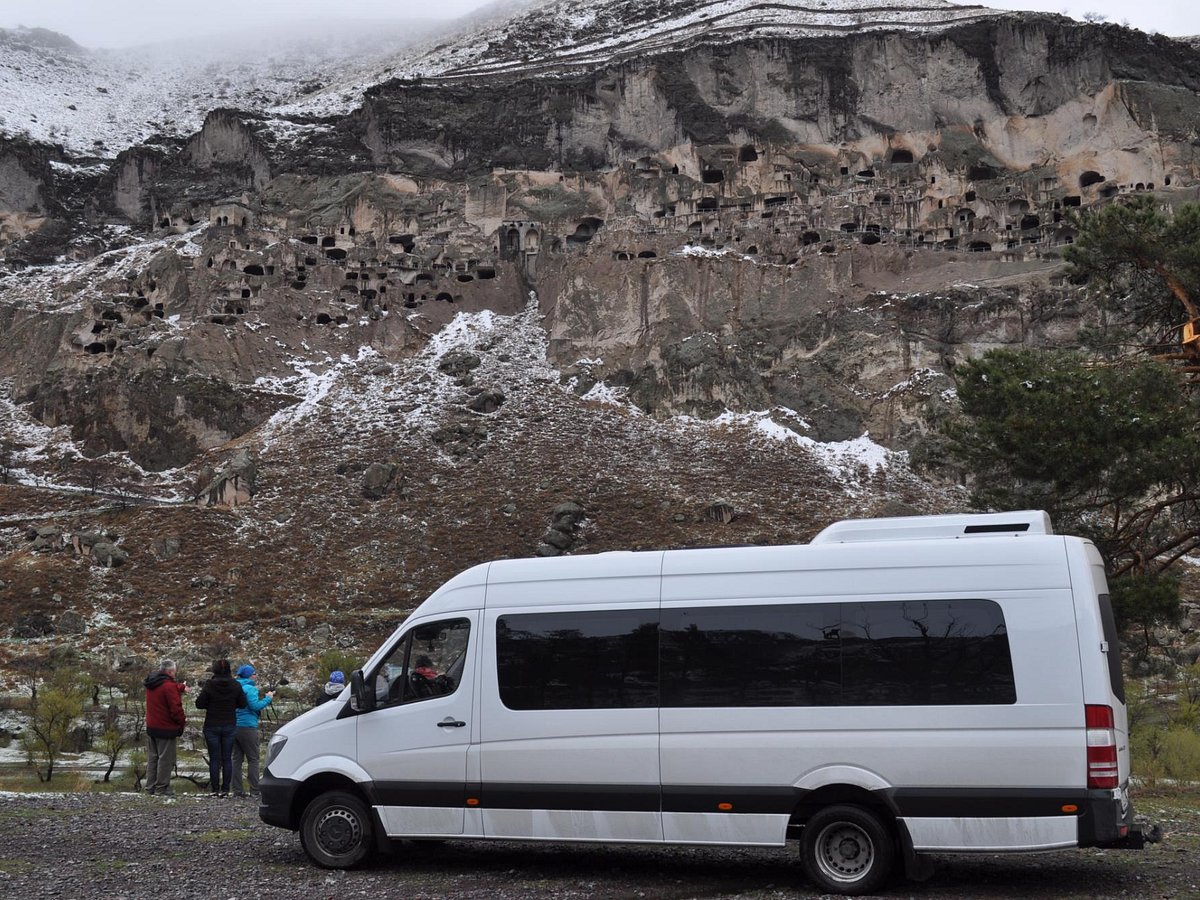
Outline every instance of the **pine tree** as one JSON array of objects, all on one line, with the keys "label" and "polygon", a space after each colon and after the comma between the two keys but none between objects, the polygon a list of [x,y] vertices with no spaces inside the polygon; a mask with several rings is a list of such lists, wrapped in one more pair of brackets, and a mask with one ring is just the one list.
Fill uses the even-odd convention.
[{"label": "pine tree", "polygon": [[1074,352],[993,351],[957,369],[961,414],[944,425],[950,454],[972,474],[972,504],[983,509],[1046,509],[1059,531],[1089,537],[1104,557],[1118,626],[1141,625],[1148,646],[1152,625],[1179,621],[1180,581],[1167,572],[1172,562],[1200,547],[1200,404],[1166,364],[1148,359],[1121,365],[1102,365]]},{"label": "pine tree", "polygon": [[978,507],[1000,509],[1045,508],[1060,529],[1092,538],[1115,576],[1130,573],[1154,575],[1200,545],[1200,404],[1167,365],[1149,359],[1120,365],[1097,364],[1079,353],[994,350],[959,367],[956,373],[961,415],[945,424],[951,454],[972,474],[972,503]]},{"label": "pine tree", "polygon": [[[1099,304],[1107,317],[1112,337],[1132,341],[1132,347],[1158,353],[1180,348],[1183,324],[1200,319],[1200,204],[1186,203],[1171,215],[1150,195],[1140,195],[1130,200],[1116,203],[1077,218],[1080,231],[1075,243],[1064,252],[1076,279],[1092,281]],[[1183,357],[1195,361],[1197,353],[1189,352]]]}]

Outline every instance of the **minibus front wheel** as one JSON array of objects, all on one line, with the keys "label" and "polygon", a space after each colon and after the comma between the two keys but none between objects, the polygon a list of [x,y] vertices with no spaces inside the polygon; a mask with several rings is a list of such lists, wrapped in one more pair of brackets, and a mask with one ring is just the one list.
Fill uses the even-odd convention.
[{"label": "minibus front wheel", "polygon": [[891,874],[895,858],[895,847],[893,839],[887,828],[873,812],[861,807],[850,805],[836,805],[823,808],[813,814],[805,824],[800,841],[801,862],[808,879],[825,891],[847,895],[859,895],[876,892]]},{"label": "minibus front wheel", "polygon": [[302,846],[311,859],[322,868],[344,869],[351,868],[366,861],[374,850],[373,825],[369,809],[359,797],[347,791],[330,791],[316,796],[304,810],[299,829]]}]

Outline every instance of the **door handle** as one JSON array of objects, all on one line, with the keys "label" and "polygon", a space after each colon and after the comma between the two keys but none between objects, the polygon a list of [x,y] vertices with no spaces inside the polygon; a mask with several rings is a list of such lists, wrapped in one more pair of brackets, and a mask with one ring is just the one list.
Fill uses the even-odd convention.
[{"label": "door handle", "polygon": [[463,721],[456,720],[451,717],[447,717],[436,725],[440,728],[453,727],[458,728],[463,727],[467,724]]}]

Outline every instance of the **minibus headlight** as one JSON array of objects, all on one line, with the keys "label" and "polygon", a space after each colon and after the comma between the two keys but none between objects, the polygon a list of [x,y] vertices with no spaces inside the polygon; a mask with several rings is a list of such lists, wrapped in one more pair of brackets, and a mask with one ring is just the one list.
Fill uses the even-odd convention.
[{"label": "minibus headlight", "polygon": [[287,736],[275,734],[269,742],[265,768],[269,768],[282,750],[287,742]]}]

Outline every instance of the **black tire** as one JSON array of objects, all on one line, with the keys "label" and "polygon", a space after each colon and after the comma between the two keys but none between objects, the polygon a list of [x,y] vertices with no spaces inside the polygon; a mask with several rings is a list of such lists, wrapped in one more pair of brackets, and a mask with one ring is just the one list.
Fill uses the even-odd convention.
[{"label": "black tire", "polygon": [[319,867],[335,869],[347,869],[363,864],[372,856],[374,849],[374,825],[370,810],[358,796],[345,791],[332,791],[317,796],[306,808],[302,817],[299,831],[303,849]]},{"label": "black tire", "polygon": [[890,876],[895,860],[895,844],[892,836],[882,821],[873,813],[863,808],[850,805],[836,805],[819,810],[808,821],[803,830],[800,845],[801,862],[809,880],[825,892],[847,895],[861,895],[877,891]]}]

